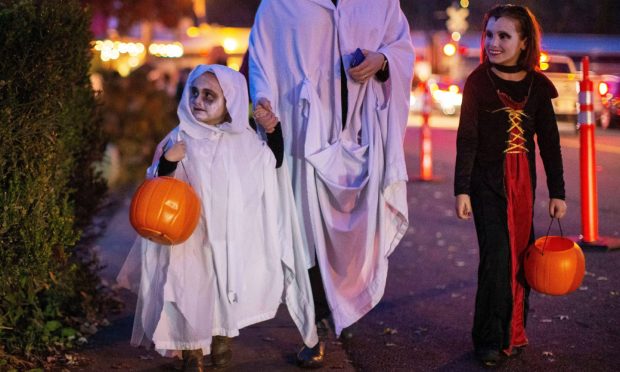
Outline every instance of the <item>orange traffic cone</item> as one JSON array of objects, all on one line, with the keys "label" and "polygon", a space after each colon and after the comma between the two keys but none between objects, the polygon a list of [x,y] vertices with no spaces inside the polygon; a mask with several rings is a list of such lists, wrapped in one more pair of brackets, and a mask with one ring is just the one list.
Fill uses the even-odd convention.
[{"label": "orange traffic cone", "polygon": [[580,141],[580,169],[581,191],[581,211],[582,233],[577,242],[581,247],[588,247],[608,249],[613,249],[620,248],[620,239],[599,236],[598,227],[598,202],[596,168],[595,149],[595,130],[593,106],[592,100],[593,94],[593,84],[589,77],[589,59],[586,55],[582,60],[583,77],[580,83],[578,125],[579,123]]},{"label": "orange traffic cone", "polygon": [[409,180],[413,181],[420,181],[425,182],[436,181],[433,176],[432,146],[431,131],[429,123],[429,119],[432,107],[431,106],[431,96],[428,84],[424,83],[420,83],[423,87],[422,121],[420,129],[419,143],[420,145],[420,175]]}]

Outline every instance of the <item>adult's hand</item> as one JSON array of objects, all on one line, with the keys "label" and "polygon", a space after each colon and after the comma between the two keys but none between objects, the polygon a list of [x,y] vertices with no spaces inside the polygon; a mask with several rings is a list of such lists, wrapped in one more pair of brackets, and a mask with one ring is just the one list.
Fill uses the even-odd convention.
[{"label": "adult's hand", "polygon": [[260,98],[253,111],[253,116],[256,122],[264,129],[266,133],[271,133],[274,131],[277,124],[279,120],[273,112],[271,104],[269,100],[265,98]]},{"label": "adult's hand", "polygon": [[385,56],[383,54],[362,49],[362,52],[365,57],[364,61],[357,66],[352,68],[348,70],[349,74],[354,81],[361,84],[365,82],[374,76],[382,67],[385,60]]},{"label": "adult's hand", "polygon": [[559,219],[563,218],[566,213],[567,209],[567,206],[564,200],[560,199],[556,199],[552,198],[549,202],[549,211],[550,217]]},{"label": "adult's hand", "polygon": [[464,220],[469,220],[472,214],[472,210],[470,196],[467,194],[460,194],[456,196],[455,210],[458,218]]}]

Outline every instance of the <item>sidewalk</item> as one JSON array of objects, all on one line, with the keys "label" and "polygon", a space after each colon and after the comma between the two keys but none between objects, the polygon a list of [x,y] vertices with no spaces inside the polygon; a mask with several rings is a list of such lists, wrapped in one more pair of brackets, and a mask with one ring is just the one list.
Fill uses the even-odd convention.
[{"label": "sidewalk", "polygon": [[[354,326],[354,338],[343,345],[330,338],[325,370],[335,369],[373,371],[481,371],[472,353],[471,328],[476,290],[478,251],[473,222],[455,219],[452,180],[454,165],[456,132],[452,129],[433,129],[434,182],[407,184],[410,226],[402,241],[391,256],[387,287],[382,301]],[[620,251],[605,252],[585,249],[587,272],[580,289],[566,296],[550,296],[532,292],[527,330],[530,344],[520,357],[509,359],[498,371],[620,371],[620,317]],[[81,366],[72,369],[83,371],[159,371],[180,369],[181,361],[162,358],[153,352],[129,347],[135,297],[126,291],[122,295],[127,305],[125,311],[112,319],[112,325],[103,329],[90,340],[86,350],[79,351]],[[302,342],[283,306],[275,319],[244,329],[233,344],[234,360],[228,371],[299,371],[292,361]],[[616,196],[620,186],[620,154],[608,150],[620,147],[619,136],[601,133],[596,142],[608,146],[597,150],[600,234],[620,237],[620,199]],[[108,266],[102,275],[108,280],[114,277],[135,237],[128,222],[127,209],[131,193],[127,193],[122,204],[109,220],[106,232],[97,243],[102,259]],[[572,145],[578,138],[563,131],[562,140],[569,214],[561,222],[566,235],[576,235],[580,232],[579,150]],[[539,177],[535,207],[535,224],[537,236],[545,233],[549,223],[547,212],[548,198],[542,164],[537,162]],[[418,170],[419,128],[409,128],[404,141],[409,174],[415,176]]]},{"label": "sidewalk", "polygon": [[[126,306],[122,312],[109,318],[111,325],[102,329],[90,339],[84,350],[78,351],[80,364],[70,370],[81,371],[162,371],[181,370],[181,363],[179,359],[164,358],[152,350],[130,347],[130,341],[136,297],[133,293],[123,289],[119,293]],[[302,346],[302,340],[284,305],[282,304],[275,319],[264,322],[242,329],[239,336],[233,340],[233,361],[229,367],[217,370],[243,371],[299,371],[295,364],[295,355]],[[131,199],[132,192],[127,192],[109,221],[106,230],[96,243],[94,248],[98,253],[102,264],[107,265],[101,273],[103,282],[114,286],[116,276],[136,236],[135,232],[129,223],[128,210]],[[354,371],[340,343],[330,334],[327,347],[326,369],[335,369],[347,371]]]}]

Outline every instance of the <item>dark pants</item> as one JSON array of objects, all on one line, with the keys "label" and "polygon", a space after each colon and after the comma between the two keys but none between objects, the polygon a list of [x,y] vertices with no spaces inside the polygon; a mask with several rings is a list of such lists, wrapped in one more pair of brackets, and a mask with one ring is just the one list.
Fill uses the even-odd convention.
[{"label": "dark pants", "polygon": [[315,260],[316,265],[308,270],[313,297],[315,311],[315,320],[318,324],[318,322],[329,317],[331,313],[326,297],[321,275],[320,269],[317,260]]}]

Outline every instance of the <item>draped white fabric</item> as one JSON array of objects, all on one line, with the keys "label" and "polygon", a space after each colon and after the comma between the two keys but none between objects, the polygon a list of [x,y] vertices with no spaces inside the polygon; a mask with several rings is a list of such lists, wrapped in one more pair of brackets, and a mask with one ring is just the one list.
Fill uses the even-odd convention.
[{"label": "draped white fabric", "polygon": [[[138,300],[132,338],[132,345],[154,346],[162,355],[172,356],[185,349],[202,349],[205,354],[209,354],[212,335],[237,336],[240,328],[274,317],[280,303],[284,301],[306,344],[313,347],[318,341],[314,319],[314,311],[301,238],[290,183],[281,183],[277,180],[274,155],[248,124],[248,98],[246,82],[242,75],[224,66],[200,65],[191,72],[178,109],[180,123],[157,147],[152,165],[147,171],[147,178],[155,177],[159,159],[164,150],[180,139],[186,143],[186,156],[177,167],[174,176],[192,185],[201,200],[202,214],[197,228],[187,241],[175,246],[162,246],[141,238],[137,239],[117,279],[119,284],[138,292]],[[190,112],[189,99],[191,82],[205,72],[214,73],[222,87],[231,121],[217,126],[204,125],[196,120]]]},{"label": "draped white fabric", "polygon": [[[408,115],[409,95],[413,70],[413,54],[408,25],[397,0],[339,0],[337,7],[329,0],[262,0],[250,37],[250,86],[253,103],[267,97],[281,121],[285,140],[285,164],[291,179],[308,261],[314,264],[315,255],[318,261],[337,333],[360,318],[378,303],[384,293],[389,257],[408,227],[406,192],[407,173],[404,159],[403,142]],[[342,117],[340,57],[347,67],[357,47],[382,53],[388,58],[390,78],[383,84],[374,78],[360,85],[347,76],[348,112],[346,119]],[[283,182],[288,176],[283,169],[278,175]]]}]

